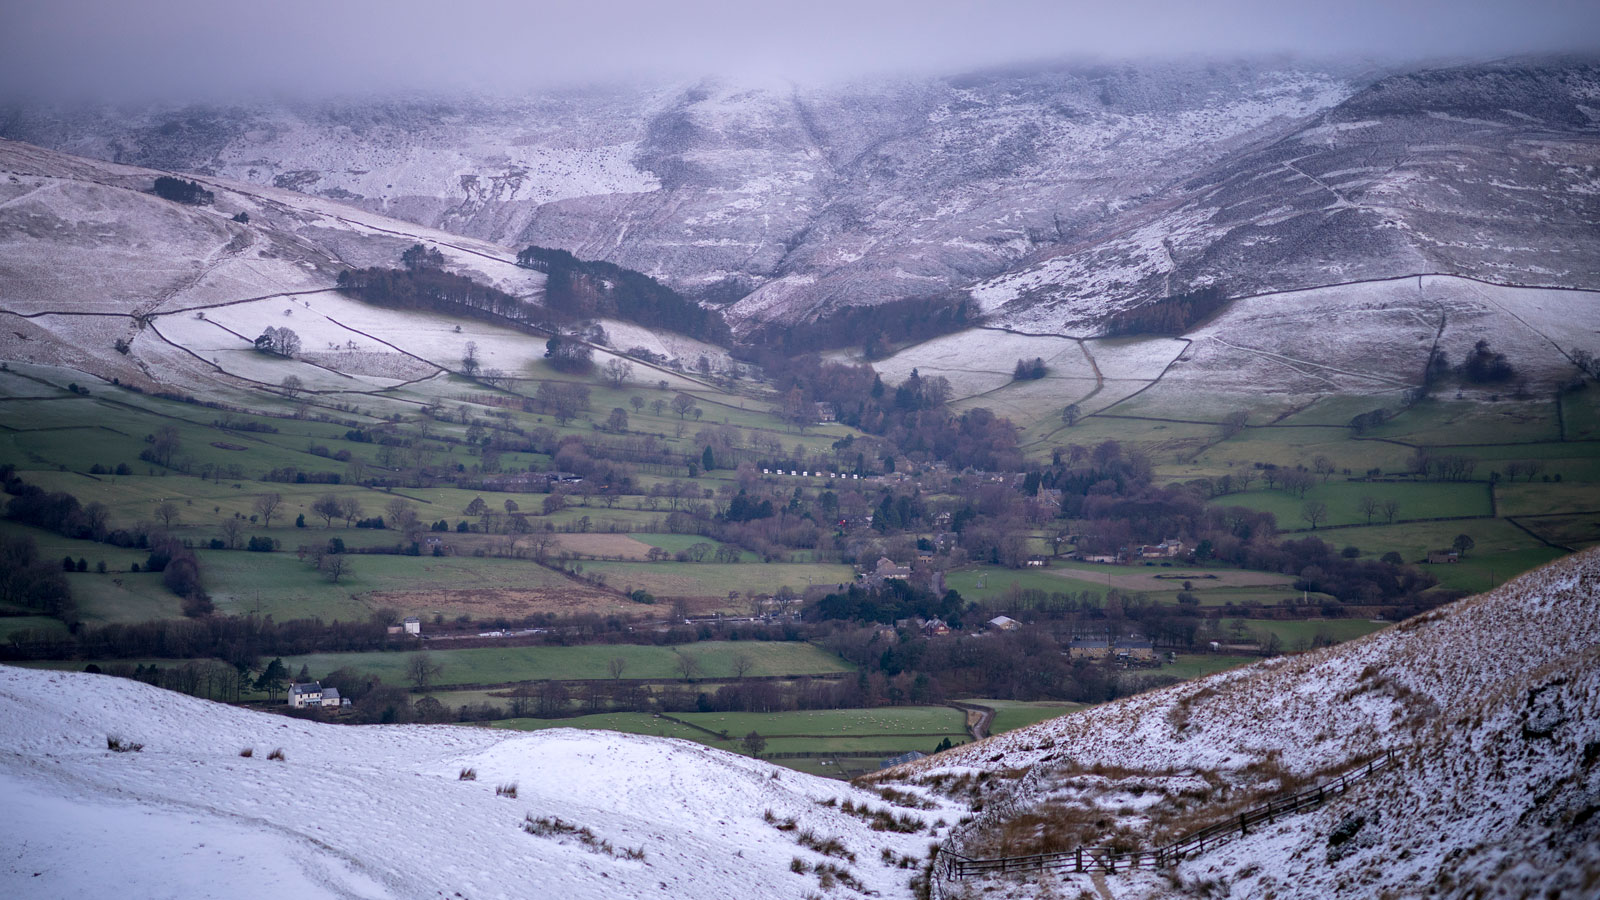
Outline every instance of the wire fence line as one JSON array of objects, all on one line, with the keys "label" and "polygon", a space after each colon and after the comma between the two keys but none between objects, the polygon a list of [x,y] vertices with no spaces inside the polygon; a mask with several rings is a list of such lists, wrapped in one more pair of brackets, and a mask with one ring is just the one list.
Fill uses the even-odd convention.
[{"label": "wire fence line", "polygon": [[961,880],[976,875],[1016,873],[1030,871],[1059,871],[1114,874],[1136,870],[1167,867],[1221,845],[1264,823],[1270,825],[1281,817],[1319,806],[1345,793],[1352,784],[1394,766],[1394,752],[1390,750],[1327,782],[1279,796],[1151,850],[1117,850],[1106,847],[1080,847],[1073,850],[1009,857],[971,858],[949,850],[940,849],[933,867],[936,880]]}]

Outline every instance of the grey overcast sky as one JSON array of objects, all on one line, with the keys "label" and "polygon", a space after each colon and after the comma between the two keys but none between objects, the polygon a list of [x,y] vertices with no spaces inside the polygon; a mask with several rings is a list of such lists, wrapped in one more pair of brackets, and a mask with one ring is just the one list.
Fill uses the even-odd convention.
[{"label": "grey overcast sky", "polygon": [[814,81],[898,72],[953,72],[986,65],[1058,57],[1126,58],[1294,53],[1313,57],[1454,58],[1600,49],[1600,2],[1593,0],[1102,0],[1092,3],[1075,0],[788,0],[781,2],[702,0],[431,0],[269,0],[4,0],[0,5],[0,93],[95,98],[215,99],[267,92],[338,94],[390,90],[523,89],[623,78],[720,74]]}]

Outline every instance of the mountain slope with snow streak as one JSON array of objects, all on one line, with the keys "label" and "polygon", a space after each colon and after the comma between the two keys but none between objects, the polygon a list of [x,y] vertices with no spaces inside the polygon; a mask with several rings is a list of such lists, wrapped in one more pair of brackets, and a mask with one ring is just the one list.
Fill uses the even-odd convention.
[{"label": "mountain slope with snow streak", "polygon": [[[1600,882],[1600,586],[1600,549],[1544,566],[1489,593],[1436,610],[1356,641],[1321,651],[1273,660],[1110,704],[969,745],[886,772],[880,780],[941,789],[952,795],[982,800],[983,812],[948,840],[944,848],[976,859],[1102,845],[1149,848],[1281,792],[1308,785],[1391,749],[1401,764],[1359,784],[1349,795],[1311,813],[1290,816],[1162,875],[1148,873],[1111,879],[1117,898],[1205,894],[1227,885],[1237,897],[1324,897],[1534,895],[1550,889],[1588,896]],[[980,879],[946,884],[944,897],[1056,897],[1083,875],[1033,876],[1024,880]]]},{"label": "mountain slope with snow streak", "polygon": [[[862,820],[818,804],[829,799],[892,808],[875,794],[684,741],[562,729],[529,734],[453,726],[342,726],[302,721],[210,703],[109,676],[0,668],[0,780],[9,812],[0,822],[0,894],[17,898],[130,896],[379,898],[616,897],[802,897],[819,890],[817,877],[790,871],[791,859],[838,864],[884,898],[909,896],[909,870],[885,866],[879,854],[925,855],[929,836],[873,832]],[[521,828],[528,814],[588,828],[614,852],[595,851],[575,837],[534,836]],[[842,841],[858,861],[826,857],[798,845],[793,836],[806,829]],[[106,750],[107,734],[145,745],[138,753]],[[763,819],[766,811],[798,822],[799,831],[782,832]],[[516,783],[516,798],[496,796],[497,786]],[[939,813],[894,808],[932,823]],[[477,769],[477,781],[457,780],[465,767]],[[626,849],[643,849],[643,859],[627,859]],[[284,761],[266,758],[281,747]]]}]

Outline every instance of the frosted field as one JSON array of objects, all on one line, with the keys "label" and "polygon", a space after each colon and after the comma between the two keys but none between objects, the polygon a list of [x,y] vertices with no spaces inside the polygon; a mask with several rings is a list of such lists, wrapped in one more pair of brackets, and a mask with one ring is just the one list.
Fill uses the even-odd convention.
[{"label": "frosted field", "polygon": [[1100,373],[1106,379],[1150,381],[1158,378],[1171,362],[1189,346],[1188,342],[1169,338],[1117,338],[1086,341],[1085,346],[1094,359]]},{"label": "frosted field", "polygon": [[1077,342],[1066,338],[1027,336],[981,329],[968,330],[943,336],[906,348],[887,358],[871,363],[887,383],[896,384],[907,379],[914,368],[924,376],[941,375],[949,379],[956,399],[994,390],[1011,382],[1017,359],[1043,358],[1053,377],[1094,379],[1094,373]]},{"label": "frosted field", "polygon": [[959,409],[985,407],[1025,429],[1031,421],[1042,417],[1051,428],[1060,425],[1059,414],[1068,403],[1078,403],[1085,413],[1098,408],[1101,397],[1105,392],[1096,393],[1097,383],[1092,379],[1070,379],[1047,377],[1042,379],[1010,383],[992,391],[955,404]]},{"label": "frosted field", "polygon": [[[15,813],[0,821],[9,861],[0,868],[0,894],[10,897],[200,896],[270,898],[564,897],[802,898],[817,891],[817,879],[789,871],[790,860],[826,861],[761,819],[766,809],[824,837],[836,837],[859,858],[855,864],[832,858],[884,898],[909,898],[909,871],[882,865],[879,850],[925,856],[930,836],[872,832],[864,821],[817,803],[830,798],[889,808],[876,794],[684,741],[569,729],[525,733],[452,726],[351,726],[315,724],[219,705],[112,677],[0,667],[0,782]],[[530,835],[520,827],[529,814],[559,817],[612,844],[614,855],[588,848],[572,837]],[[108,733],[146,745],[140,753],[113,753],[105,749]],[[956,812],[893,810],[929,822]],[[517,784],[517,798],[495,796],[497,785]],[[643,860],[622,858],[623,848],[642,848]],[[457,780],[464,767],[476,769],[477,781]],[[266,759],[278,747],[286,760]]]},{"label": "frosted field", "polygon": [[[30,178],[34,190],[0,206],[0,306],[20,313],[50,310],[126,312],[138,302],[161,297],[189,282],[201,271],[197,262],[219,251],[230,239],[223,218],[198,213],[158,199],[98,185]],[[0,171],[14,163],[0,142]]]},{"label": "frosted field", "polygon": [[[1140,411],[1191,418],[1217,417],[1251,402],[1272,406],[1273,395],[1289,405],[1332,393],[1394,399],[1416,385],[1442,320],[1445,327],[1439,341],[1452,365],[1461,362],[1479,338],[1490,337],[1493,350],[1505,353],[1535,392],[1552,390],[1577,372],[1559,349],[1585,348],[1600,353],[1600,293],[1486,286],[1456,277],[1424,277],[1299,291],[1237,300],[1213,321],[1187,335],[1193,341],[1159,383],[1137,401]],[[1117,365],[1097,340],[1089,345],[1103,371],[1115,371]],[[1511,384],[1481,389],[1484,393],[1510,391]],[[1146,366],[1158,361],[1152,345]]]},{"label": "frosted field", "polygon": [[701,355],[706,356],[715,370],[725,369],[733,362],[725,348],[673,333],[653,330],[633,323],[612,319],[600,319],[600,323],[609,337],[612,347],[625,351],[635,347],[640,347],[676,360],[687,368],[693,368]]}]

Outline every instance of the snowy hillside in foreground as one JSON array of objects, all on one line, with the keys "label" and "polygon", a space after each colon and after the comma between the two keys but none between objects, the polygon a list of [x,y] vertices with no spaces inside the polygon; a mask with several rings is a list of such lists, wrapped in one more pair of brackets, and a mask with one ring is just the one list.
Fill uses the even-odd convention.
[{"label": "snowy hillside in foreground", "polygon": [[[338,726],[301,721],[210,703],[114,677],[0,667],[0,792],[7,812],[0,820],[0,895],[13,898],[167,897],[285,898],[558,897],[568,900],[627,897],[800,898],[819,889],[815,875],[790,872],[791,859],[838,864],[884,898],[909,896],[909,870],[884,865],[880,854],[925,855],[929,836],[871,832],[864,821],[818,802],[847,799],[929,821],[956,815],[894,808],[873,793],[683,741],[561,729],[530,734],[451,726]],[[527,815],[559,818],[611,843],[615,855],[587,848],[578,838],[528,835],[520,827]],[[840,841],[859,858],[852,863],[804,849],[793,838],[806,829]],[[141,752],[113,753],[105,748],[108,734],[145,745]],[[762,819],[765,811],[798,821],[799,830],[783,832]],[[517,798],[496,797],[497,785],[517,783]],[[457,780],[463,766],[477,769],[477,781]],[[643,848],[643,860],[625,858],[628,848]],[[277,747],[287,756],[282,762],[266,758]]]},{"label": "snowy hillside in foreground", "polygon": [[[984,812],[946,845],[971,857],[1025,854],[1077,828],[1090,846],[1152,834],[1163,839],[1324,773],[1337,773],[1376,753],[1394,749],[1402,765],[1359,785],[1347,798],[1311,813],[1293,816],[1180,866],[1175,879],[1149,874],[1109,879],[1117,897],[1155,897],[1231,886],[1234,897],[1421,895],[1430,884],[1452,897],[1480,887],[1512,897],[1600,884],[1600,654],[1600,549],[1553,562],[1496,590],[1420,616],[1360,640],[1318,652],[1273,660],[1100,707],[963,747],[886,773],[883,779],[984,799]],[[948,884],[946,897],[1056,896],[1075,876],[1031,877],[1027,885],[995,879]],[[1339,823],[1353,828],[1354,816],[1366,820],[1348,841],[1329,840]]]}]

